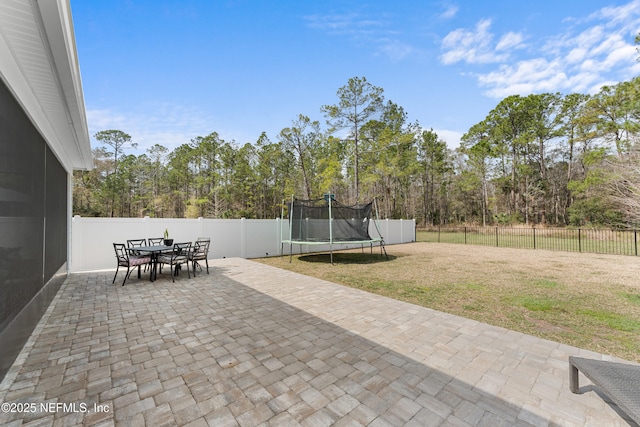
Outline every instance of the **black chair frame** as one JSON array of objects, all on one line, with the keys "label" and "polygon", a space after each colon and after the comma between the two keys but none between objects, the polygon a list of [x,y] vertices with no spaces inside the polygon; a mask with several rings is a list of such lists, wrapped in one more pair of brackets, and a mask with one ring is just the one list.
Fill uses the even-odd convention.
[{"label": "black chair frame", "polygon": [[[152,246],[164,245],[164,238],[162,237],[158,238],[148,238],[147,240],[149,245]],[[161,274],[162,272],[162,268],[164,264],[163,263],[158,261],[160,272]]]},{"label": "black chair frame", "polygon": [[[148,245],[146,239],[130,239],[128,240],[127,241],[127,248],[129,249],[129,253],[130,255],[139,257],[140,256],[145,256],[145,254],[135,250],[136,247],[140,247]],[[144,267],[144,271],[146,272],[148,267],[146,264]]]},{"label": "black chair frame", "polygon": [[124,278],[122,285],[123,286],[135,267],[138,267],[138,278],[141,278],[141,265],[149,265],[152,259],[148,256],[139,256],[131,255],[129,251],[124,244],[113,243],[117,261],[117,269],[112,282],[114,284],[120,267],[127,267],[127,271]]},{"label": "black chair frame", "polygon": [[208,257],[209,248],[210,244],[210,239],[206,238],[199,238],[195,242],[193,250],[189,253],[189,258],[192,263],[192,268],[194,276],[195,278],[196,274],[196,265],[202,272],[202,268],[198,261],[205,261],[207,274],[209,274]]},{"label": "black chair frame", "polygon": [[175,277],[182,264],[186,264],[189,279],[191,277],[189,267],[189,254],[191,250],[191,242],[184,243],[176,243],[174,244],[170,254],[169,253],[158,256],[158,261],[169,265],[171,270],[172,281],[175,282]]}]

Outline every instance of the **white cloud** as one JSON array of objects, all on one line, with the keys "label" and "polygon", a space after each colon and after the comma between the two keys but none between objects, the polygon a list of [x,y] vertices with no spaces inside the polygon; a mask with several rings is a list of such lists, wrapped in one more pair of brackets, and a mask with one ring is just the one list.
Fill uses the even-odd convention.
[{"label": "white cloud", "polygon": [[[605,7],[590,16],[591,19],[606,19],[609,21],[609,25],[613,26],[617,26],[621,24],[626,27],[631,18],[635,16],[640,16],[640,0],[635,0],[628,3],[628,4],[616,7]],[[633,31],[637,31],[636,27]]]},{"label": "white cloud", "polygon": [[495,49],[497,51],[504,50],[508,50],[514,48],[519,48],[523,47],[522,43],[524,39],[521,33],[510,32],[502,36]]},{"label": "white cloud", "polygon": [[595,94],[601,90],[603,86],[611,86],[615,85],[620,82],[616,81],[611,80],[607,81],[599,81],[588,90],[587,93],[591,94]]},{"label": "white cloud", "polygon": [[441,56],[441,62],[444,64],[451,64],[459,62],[465,62],[471,64],[477,64],[498,63],[506,61],[509,57],[509,52],[511,48],[520,47],[523,38],[520,34],[514,33],[509,33],[502,37],[498,44],[493,45],[493,34],[489,31],[491,26],[491,20],[486,19],[478,22],[473,30],[461,29],[454,30],[445,36],[441,44],[441,48],[445,51]]},{"label": "white cloud", "polygon": [[394,61],[397,61],[403,59],[415,51],[413,47],[398,40],[381,40],[380,42],[381,44],[379,49],[383,54],[387,56]]},{"label": "white cloud", "polygon": [[628,60],[635,58],[637,51],[635,47],[627,44],[619,46],[608,54],[606,59],[603,63],[608,70],[617,67],[621,66],[622,67],[630,65]]},{"label": "white cloud", "polygon": [[434,129],[434,131],[438,136],[441,139],[446,142],[449,149],[454,150],[460,146],[461,137],[465,134],[462,132],[452,130],[440,129]]},{"label": "white cloud", "polygon": [[593,50],[589,53],[594,56],[605,55],[615,49],[625,46],[626,44],[622,39],[620,35],[615,33],[607,36],[603,34],[597,45],[593,47]]},{"label": "white cloud", "polygon": [[582,46],[571,50],[567,55],[568,61],[572,67],[575,63],[575,69],[581,72],[604,73],[614,70],[618,70],[633,66],[634,60],[637,53],[635,47],[624,40],[621,34],[617,33],[608,33],[599,31],[589,32],[590,36],[596,35],[600,38],[590,37],[588,42],[579,42]]},{"label": "white cloud", "polygon": [[474,30],[458,29],[448,34],[442,41],[442,48],[445,52],[440,59],[445,65],[463,61],[469,64],[481,64],[496,63],[498,67],[486,72],[466,72],[477,78],[479,84],[486,89],[485,94],[491,97],[499,98],[514,94],[524,95],[542,92],[597,92],[602,85],[615,83],[637,76],[640,68],[636,60],[638,53],[632,41],[640,28],[640,0],[635,0],[623,6],[603,8],[583,19],[567,19],[568,24],[560,33],[543,38],[538,36],[541,47],[527,46],[527,50],[519,53],[520,57],[514,62],[515,50],[524,47],[525,35],[517,32],[508,32],[501,36],[494,48],[492,40],[494,36],[490,31],[491,20],[479,21]]},{"label": "white cloud", "polygon": [[311,15],[303,17],[311,28],[323,30],[335,35],[363,35],[368,34],[376,28],[380,28],[385,26],[384,22],[380,20],[370,19],[362,17],[358,14],[354,13],[349,13],[345,14],[321,15]]},{"label": "white cloud", "polygon": [[636,62],[633,66],[628,68],[627,73],[629,74],[624,78],[626,79],[630,79],[639,75],[640,75],[640,62]]},{"label": "white cloud", "polygon": [[586,57],[588,52],[587,49],[583,48],[575,48],[570,51],[566,57],[566,61],[571,64],[574,64],[580,62]]},{"label": "white cloud", "polygon": [[595,46],[599,44],[601,40],[604,36],[605,32],[604,28],[599,25],[588,29],[584,31],[579,35],[575,38],[568,38],[569,42],[583,47],[588,50],[594,49]]},{"label": "white cloud", "polygon": [[518,62],[516,66],[504,65],[500,66],[499,70],[478,76],[479,83],[483,86],[491,88],[485,93],[492,97],[500,98],[515,94],[520,94],[522,95],[537,92],[555,91],[566,85],[567,77],[562,68],[559,61],[549,62],[543,58],[539,58],[531,60]]},{"label": "white cloud", "polygon": [[587,93],[592,94],[591,89],[594,82],[598,80],[599,76],[597,73],[582,72],[572,76],[568,78],[567,83],[567,87],[578,93]]},{"label": "white cloud", "polygon": [[346,13],[344,14],[322,15],[313,15],[305,16],[304,19],[309,27],[315,29],[324,31],[331,35],[345,37],[361,46],[371,46],[374,55],[381,54],[387,56],[393,61],[398,61],[408,56],[417,50],[409,44],[398,39],[399,32],[391,28],[391,22],[384,19],[372,19],[357,13]]},{"label": "white cloud", "polygon": [[102,130],[118,129],[118,130],[126,124],[127,120],[125,115],[111,111],[107,109],[88,109],[86,112],[87,119],[91,136],[95,133]]},{"label": "white cloud", "polygon": [[209,119],[205,113],[189,108],[177,105],[165,104],[148,106],[142,111],[118,111],[106,108],[98,109],[87,109],[87,120],[89,127],[89,133],[94,147],[98,145],[92,136],[97,132],[111,129],[120,130],[130,135],[133,142],[139,144],[135,154],[141,154],[156,144],[160,144],[172,150],[180,145],[188,143],[197,136],[204,136],[212,132],[218,126],[215,122]]},{"label": "white cloud", "polygon": [[455,5],[446,5],[444,12],[443,12],[439,15],[441,19],[450,19],[455,17],[459,9],[459,7]]}]

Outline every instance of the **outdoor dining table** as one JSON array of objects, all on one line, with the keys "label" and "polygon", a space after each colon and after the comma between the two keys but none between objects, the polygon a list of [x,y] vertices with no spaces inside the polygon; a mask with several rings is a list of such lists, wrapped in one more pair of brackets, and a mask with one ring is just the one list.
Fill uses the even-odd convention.
[{"label": "outdoor dining table", "polygon": [[158,257],[161,253],[171,251],[173,247],[172,246],[159,245],[155,245],[151,246],[144,246],[131,248],[137,252],[143,252],[151,254],[152,264],[150,275],[150,279],[152,282],[156,279],[157,271]]}]

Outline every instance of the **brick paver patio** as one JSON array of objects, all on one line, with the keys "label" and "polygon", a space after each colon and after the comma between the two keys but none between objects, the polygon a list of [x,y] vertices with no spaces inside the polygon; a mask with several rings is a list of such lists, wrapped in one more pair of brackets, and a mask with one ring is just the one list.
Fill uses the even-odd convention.
[{"label": "brick paver patio", "polygon": [[602,355],[404,303],[241,259],[211,260],[211,273],[188,279],[184,273],[173,284],[166,274],[154,283],[133,277],[124,287],[110,284],[114,271],[70,275],[0,387],[1,425],[104,425],[275,426],[440,426],[625,426],[631,424],[591,388],[582,376],[583,394],[575,395],[569,391],[568,355],[598,358]]}]

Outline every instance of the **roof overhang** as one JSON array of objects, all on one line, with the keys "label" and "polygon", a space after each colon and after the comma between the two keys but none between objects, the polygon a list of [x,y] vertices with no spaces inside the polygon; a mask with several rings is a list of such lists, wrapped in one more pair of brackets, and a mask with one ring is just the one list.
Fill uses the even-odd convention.
[{"label": "roof overhang", "polygon": [[70,172],[75,169],[92,170],[93,163],[85,109],[81,78],[75,42],[70,5],[68,0],[1,0],[0,5],[0,77],[7,85],[66,170]]}]

